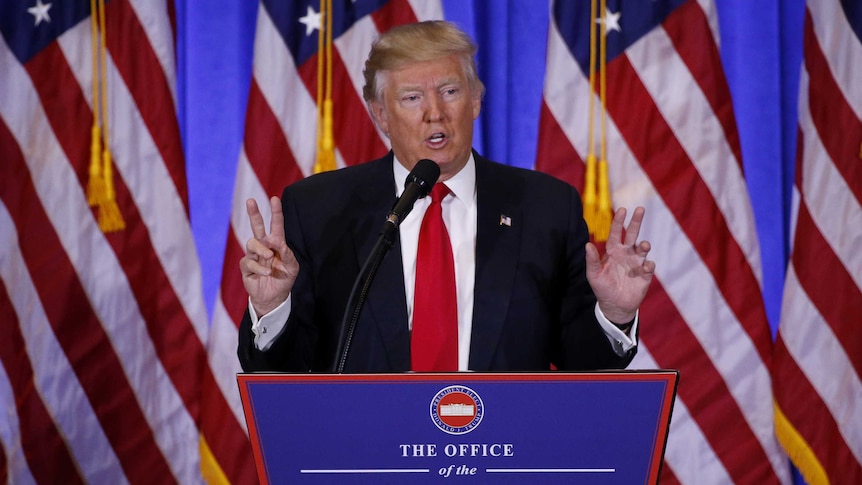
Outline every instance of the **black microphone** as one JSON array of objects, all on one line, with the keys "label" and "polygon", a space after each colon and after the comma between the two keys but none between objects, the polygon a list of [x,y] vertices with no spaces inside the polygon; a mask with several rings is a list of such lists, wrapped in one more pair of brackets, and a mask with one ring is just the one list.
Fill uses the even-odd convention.
[{"label": "black microphone", "polygon": [[387,218],[387,222],[397,228],[403,220],[409,213],[417,200],[428,195],[440,176],[440,168],[436,163],[428,159],[422,159],[417,162],[413,169],[408,175],[405,181],[405,189],[400,197],[396,202],[393,208]]}]

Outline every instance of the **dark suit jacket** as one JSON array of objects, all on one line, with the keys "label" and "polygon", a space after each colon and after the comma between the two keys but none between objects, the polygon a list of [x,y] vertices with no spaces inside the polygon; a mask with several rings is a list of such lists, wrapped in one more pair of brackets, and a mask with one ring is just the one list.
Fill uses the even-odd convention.
[{"label": "dark suit jacket", "polygon": [[[579,195],[573,187],[546,174],[503,165],[486,160],[475,153],[478,214],[474,308],[469,368],[478,371],[548,371],[550,364],[565,370],[586,370],[625,367],[635,352],[620,357],[613,351],[594,315],[595,298],[585,276],[585,246],[588,236]],[[284,189],[282,200],[287,241],[300,263],[300,273],[292,292],[292,312],[284,332],[265,353],[255,349],[248,313],[240,326],[238,355],[245,371],[330,371],[345,307],[355,278],[374,245],[395,199],[391,154],[365,164],[308,177]],[[344,371],[348,372],[397,372],[410,370],[410,343],[400,245],[397,240],[379,268],[358,322]],[[511,226],[499,223],[503,214],[511,218]]]}]

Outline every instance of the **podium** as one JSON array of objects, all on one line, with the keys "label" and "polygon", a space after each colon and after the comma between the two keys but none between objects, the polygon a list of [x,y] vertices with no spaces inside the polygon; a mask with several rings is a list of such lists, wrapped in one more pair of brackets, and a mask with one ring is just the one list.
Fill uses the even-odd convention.
[{"label": "podium", "polygon": [[238,374],[238,382],[258,474],[261,484],[306,483],[550,483],[617,484],[657,483],[661,466],[678,379],[678,371],[656,371],[513,373],[378,374]]}]

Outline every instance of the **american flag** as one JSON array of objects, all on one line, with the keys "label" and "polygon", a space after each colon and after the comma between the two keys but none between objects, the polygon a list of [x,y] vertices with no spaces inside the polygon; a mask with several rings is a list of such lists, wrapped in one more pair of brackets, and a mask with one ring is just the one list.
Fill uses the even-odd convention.
[{"label": "american flag", "polygon": [[170,1],[111,0],[105,9],[108,144],[113,155],[115,197],[126,226],[123,231],[104,233],[86,195],[94,114],[94,62],[89,1],[62,2],[1,0],[0,15],[0,255],[0,479],[14,483],[202,483],[199,464],[201,385],[211,374],[206,365],[207,322],[198,261],[190,227],[184,161],[177,119],[174,10]]},{"label": "american flag", "polygon": [[[237,267],[246,243],[252,236],[245,207],[247,198],[255,198],[261,207],[265,220],[269,220],[268,197],[280,194],[285,186],[312,173],[316,159],[317,67],[318,34],[321,20],[318,0],[281,1],[265,0],[259,4],[255,39],[253,73],[247,108],[245,136],[237,170],[221,285],[213,313],[208,351],[216,380],[204,390],[206,396],[224,396],[229,408],[216,410],[211,417],[208,409],[204,409],[203,429],[214,431],[206,435],[213,454],[212,466],[222,477],[233,483],[254,482],[253,465],[235,375],[241,371],[236,356],[238,325],[249,302]],[[396,25],[443,17],[440,1],[412,0],[366,0],[351,2],[333,1],[333,75],[334,131],[337,166],[353,165],[381,156],[388,150],[388,142],[376,129],[367,112],[361,93],[363,84],[362,71],[371,44],[378,34]]]},{"label": "american flag", "polygon": [[793,196],[793,238],[773,367],[776,408],[776,427],[779,438],[795,464],[809,483],[862,483],[862,306],[862,260],[859,250],[862,239],[862,60],[862,5],[858,2],[808,0],[804,23],[804,61],[801,72],[798,111],[797,163]]},{"label": "american flag", "polygon": [[[729,91],[721,67],[716,10],[711,0],[672,0],[660,2],[610,1],[603,21],[607,30],[607,151],[613,205],[619,207],[645,206],[647,215],[641,235],[652,243],[651,258],[657,262],[656,277],[641,309],[640,346],[631,368],[669,368],[681,371],[661,480],[665,483],[790,483],[789,463],[774,436],[770,367],[772,340],[761,294],[762,281],[760,251],[741,161],[741,151]],[[552,4],[546,72],[536,168],[583,187],[590,117],[590,2],[559,1]]]}]

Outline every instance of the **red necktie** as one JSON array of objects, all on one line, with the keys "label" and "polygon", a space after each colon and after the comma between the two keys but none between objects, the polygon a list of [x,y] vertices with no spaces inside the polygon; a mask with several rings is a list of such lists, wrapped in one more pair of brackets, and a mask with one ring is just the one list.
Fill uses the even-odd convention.
[{"label": "red necktie", "polygon": [[458,348],[457,305],[453,254],[448,233],[443,221],[441,202],[450,191],[442,182],[433,187],[431,194],[431,203],[425,214],[420,228],[417,257],[411,349],[412,370],[422,372],[458,371]]}]

